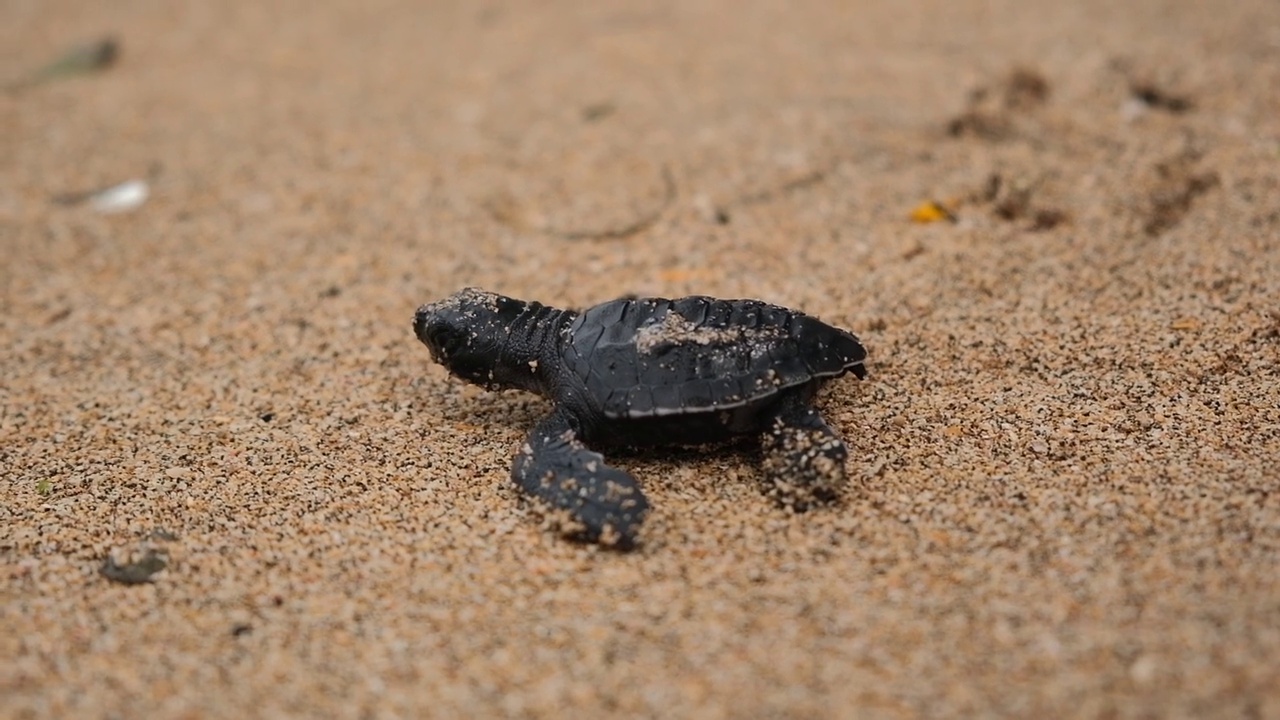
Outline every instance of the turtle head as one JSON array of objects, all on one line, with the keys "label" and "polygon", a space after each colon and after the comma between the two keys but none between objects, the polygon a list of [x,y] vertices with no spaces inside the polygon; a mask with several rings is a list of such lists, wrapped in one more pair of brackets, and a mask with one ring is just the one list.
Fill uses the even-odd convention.
[{"label": "turtle head", "polygon": [[531,390],[540,390],[538,359],[541,349],[528,331],[530,303],[473,288],[466,288],[442,300],[421,306],[415,314],[414,329],[418,339],[428,347],[434,360],[463,380],[492,389],[514,387]]}]

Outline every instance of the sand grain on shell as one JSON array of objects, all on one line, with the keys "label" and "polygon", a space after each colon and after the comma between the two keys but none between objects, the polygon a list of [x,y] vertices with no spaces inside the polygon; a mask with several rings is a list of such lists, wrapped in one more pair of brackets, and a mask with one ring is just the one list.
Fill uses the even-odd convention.
[{"label": "sand grain on shell", "polygon": [[[383,2],[377,8],[284,1],[268,13],[239,1],[161,12],[144,2],[10,4],[0,25],[3,85],[79,44],[116,31],[121,53],[111,68],[0,94],[0,368],[0,717],[646,716],[651,717],[1280,717],[1280,481],[1277,477],[1280,261],[1278,4],[1269,0],[1214,4],[948,2],[831,4],[519,5]],[[509,485],[510,459],[549,404],[529,395],[465,388],[434,364],[409,327],[414,309],[468,286],[577,309],[623,295],[753,297],[800,309],[857,333],[868,346],[867,381],[833,381],[818,402],[850,448],[848,489],[837,506],[793,515],[762,494],[758,454],[675,452],[605,458],[639,478],[654,505],[639,550],[626,555],[562,542]],[[111,216],[55,199],[142,178],[151,190],[141,207]],[[155,552],[166,566],[135,585],[101,575],[106,558],[127,564]],[[569,239],[546,228],[637,228],[621,239]],[[911,208],[944,201],[956,222],[912,224]],[[504,222],[488,209],[499,193],[532,222]]]},{"label": "sand grain on shell", "polygon": [[735,329],[696,326],[678,313],[673,311],[665,313],[659,321],[644,325],[637,330],[635,336],[635,347],[640,354],[651,354],[664,347],[684,344],[701,345],[724,345],[738,342],[741,338],[741,332]]}]

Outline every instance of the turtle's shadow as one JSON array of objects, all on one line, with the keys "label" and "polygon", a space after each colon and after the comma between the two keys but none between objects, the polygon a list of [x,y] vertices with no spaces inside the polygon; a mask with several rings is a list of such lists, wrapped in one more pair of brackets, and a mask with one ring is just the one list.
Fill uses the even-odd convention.
[{"label": "turtle's shadow", "polygon": [[[758,464],[762,458],[759,440],[753,436],[746,435],[704,445],[672,445],[638,446],[614,445],[596,446],[588,443],[589,448],[610,458],[628,461],[663,461],[677,463],[735,458]],[[522,437],[552,410],[554,403],[535,395],[519,392],[491,392],[470,398],[467,404],[466,419],[491,430],[498,430]]]},{"label": "turtle's shadow", "polygon": [[607,456],[630,461],[667,461],[679,463],[701,460],[715,460],[733,458],[745,460],[758,464],[763,457],[758,440],[750,436],[742,436],[710,444],[700,445],[618,446],[609,446],[598,450]]}]

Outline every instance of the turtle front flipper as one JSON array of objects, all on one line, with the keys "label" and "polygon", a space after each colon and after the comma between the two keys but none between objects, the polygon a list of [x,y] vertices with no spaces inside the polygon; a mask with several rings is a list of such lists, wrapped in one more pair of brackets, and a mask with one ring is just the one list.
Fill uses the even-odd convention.
[{"label": "turtle front flipper", "polygon": [[621,549],[629,549],[634,543],[636,534],[648,509],[648,502],[631,475],[607,465],[601,455],[588,449],[579,441],[571,418],[561,410],[557,410],[537,424],[516,456],[512,470],[513,480],[526,494],[542,503],[548,511],[548,516],[563,534]]},{"label": "turtle front flipper", "polygon": [[762,434],[763,467],[768,485],[767,493],[782,505],[800,511],[834,500],[845,483],[847,451],[845,444],[825,422],[817,410],[796,397],[784,399],[777,415]]}]

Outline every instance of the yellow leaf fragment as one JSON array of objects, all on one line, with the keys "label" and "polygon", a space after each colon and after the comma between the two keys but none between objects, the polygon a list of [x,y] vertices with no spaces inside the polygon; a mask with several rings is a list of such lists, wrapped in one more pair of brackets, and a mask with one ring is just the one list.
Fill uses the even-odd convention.
[{"label": "yellow leaf fragment", "polygon": [[952,211],[944,204],[933,199],[922,203],[915,207],[909,215],[912,222],[923,224],[945,221],[955,222],[956,218]]}]

